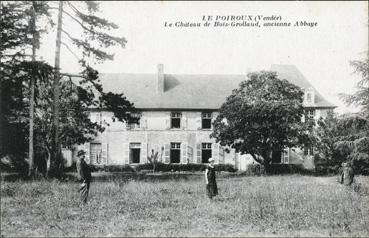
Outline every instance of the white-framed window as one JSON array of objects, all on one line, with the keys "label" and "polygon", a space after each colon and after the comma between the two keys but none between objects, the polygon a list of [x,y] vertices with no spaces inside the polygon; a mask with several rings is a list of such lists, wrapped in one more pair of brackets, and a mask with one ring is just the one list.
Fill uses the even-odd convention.
[{"label": "white-framed window", "polygon": [[211,125],[212,113],[202,113],[202,129],[211,129]]},{"label": "white-framed window", "polygon": [[180,163],[181,155],[181,143],[171,143],[170,150],[170,163]]},{"label": "white-framed window", "polygon": [[102,144],[100,143],[90,143],[90,161],[94,164],[102,164]]},{"label": "white-framed window", "polygon": [[310,104],[313,103],[312,100],[312,92],[311,94],[310,92],[306,94],[306,102]]},{"label": "white-framed window", "polygon": [[181,128],[181,120],[182,114],[178,112],[174,112],[172,113],[171,114],[171,128]]},{"label": "white-framed window", "polygon": [[308,119],[314,119],[315,115],[315,109],[305,109],[305,117]]}]

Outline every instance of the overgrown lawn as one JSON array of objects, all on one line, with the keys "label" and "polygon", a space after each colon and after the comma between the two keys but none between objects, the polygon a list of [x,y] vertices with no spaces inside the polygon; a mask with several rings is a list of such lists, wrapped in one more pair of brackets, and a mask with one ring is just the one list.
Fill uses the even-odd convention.
[{"label": "overgrown lawn", "polygon": [[288,176],[244,177],[225,178],[217,179],[220,195],[212,201],[205,196],[205,188],[203,178],[194,178],[190,180],[154,181],[126,181],[96,182],[92,183],[88,205],[79,206],[78,183],[53,181],[15,182],[1,182],[1,234],[6,236],[122,236],[266,236],[369,236],[369,177],[356,177],[357,184],[351,188],[338,184],[335,177],[319,177],[290,175]]}]

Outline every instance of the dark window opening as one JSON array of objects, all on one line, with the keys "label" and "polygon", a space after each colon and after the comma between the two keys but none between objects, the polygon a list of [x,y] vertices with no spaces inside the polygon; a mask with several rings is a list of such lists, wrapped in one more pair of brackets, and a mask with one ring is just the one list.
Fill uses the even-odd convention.
[{"label": "dark window opening", "polygon": [[280,151],[273,151],[272,156],[272,163],[281,163],[282,161],[281,162],[282,156],[282,152]]},{"label": "dark window opening", "polygon": [[313,146],[305,146],[304,149],[304,155],[313,155]]},{"label": "dark window opening", "polygon": [[140,163],[140,149],[130,149],[131,159],[131,163]]},{"label": "dark window opening", "polygon": [[180,147],[180,143],[171,143],[170,156],[170,162],[173,163],[180,163],[180,151],[181,153]]},{"label": "dark window opening", "polygon": [[208,163],[209,158],[213,157],[212,156],[212,154],[211,143],[202,143],[202,152],[201,150],[202,163]]},{"label": "dark window opening", "polygon": [[202,128],[205,129],[211,129],[211,122],[212,114],[210,113],[202,113]]},{"label": "dark window opening", "polygon": [[129,154],[130,158],[130,163],[140,163],[140,158],[141,144],[139,143],[130,143],[130,152],[129,150],[130,156]]},{"label": "dark window opening", "polygon": [[181,113],[171,113],[171,128],[180,128],[181,126]]}]

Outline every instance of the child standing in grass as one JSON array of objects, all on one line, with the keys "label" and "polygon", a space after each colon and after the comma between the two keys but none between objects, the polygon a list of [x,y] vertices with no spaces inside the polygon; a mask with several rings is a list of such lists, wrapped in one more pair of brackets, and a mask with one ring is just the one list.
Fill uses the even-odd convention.
[{"label": "child standing in grass", "polygon": [[79,158],[76,165],[77,169],[77,172],[82,182],[81,186],[79,190],[81,197],[81,202],[86,203],[89,191],[91,179],[91,170],[89,166],[87,164],[84,159],[85,157],[85,152],[83,151],[79,151],[77,155]]},{"label": "child standing in grass", "polygon": [[342,166],[342,171],[340,175],[340,183],[346,185],[351,185],[354,181],[354,172],[351,166],[350,162],[346,163],[343,163]]},{"label": "child standing in grass", "polygon": [[209,164],[206,169],[205,172],[205,177],[206,185],[207,195],[211,200],[214,196],[218,195],[218,191],[217,187],[215,171],[214,164],[214,160],[213,158],[209,158]]}]

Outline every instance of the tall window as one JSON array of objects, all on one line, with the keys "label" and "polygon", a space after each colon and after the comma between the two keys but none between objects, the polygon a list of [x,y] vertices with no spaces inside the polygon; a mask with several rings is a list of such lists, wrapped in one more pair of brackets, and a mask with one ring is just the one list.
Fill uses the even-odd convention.
[{"label": "tall window", "polygon": [[202,143],[202,152],[201,150],[202,163],[208,163],[208,160],[211,156],[212,158],[212,144],[210,143]]},{"label": "tall window", "polygon": [[182,144],[178,143],[171,143],[170,154],[170,162],[173,163],[180,163],[180,155],[181,153],[180,146]]},{"label": "tall window", "polygon": [[129,150],[130,163],[140,163],[141,145],[141,143],[130,143],[130,152]]},{"label": "tall window", "polygon": [[171,113],[171,128],[180,128],[181,126],[181,115],[182,117],[181,113]]},{"label": "tall window", "polygon": [[313,150],[314,152],[313,147],[314,146],[305,146],[304,149],[304,155],[308,155],[312,156],[313,154]]},{"label": "tall window", "polygon": [[211,123],[212,113],[202,113],[202,129],[211,129]]},{"label": "tall window", "polygon": [[102,157],[101,159],[102,153],[102,144],[100,143],[91,143],[90,146],[90,161],[94,164],[101,164],[102,162]]}]

